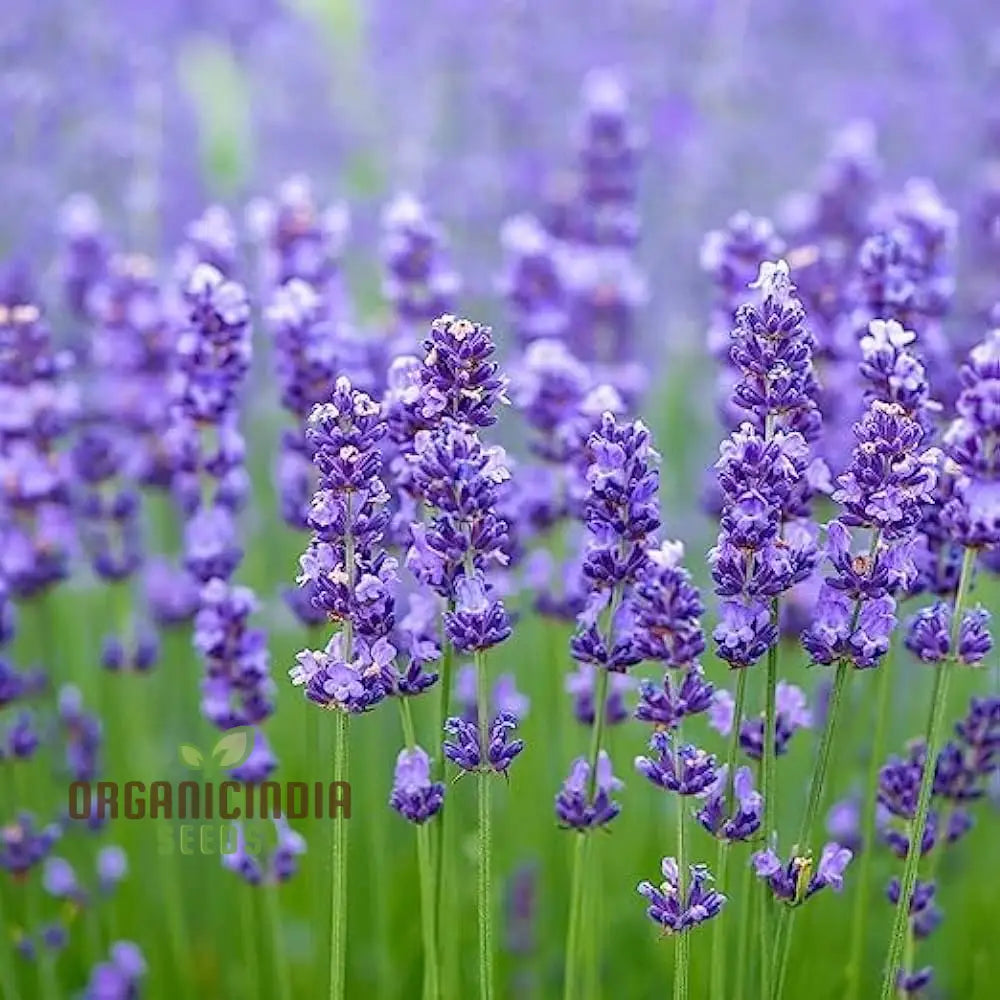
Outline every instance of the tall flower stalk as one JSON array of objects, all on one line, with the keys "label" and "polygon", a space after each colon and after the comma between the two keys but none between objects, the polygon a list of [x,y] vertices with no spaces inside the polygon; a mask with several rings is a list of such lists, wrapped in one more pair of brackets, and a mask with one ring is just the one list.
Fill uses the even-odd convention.
[{"label": "tall flower stalk", "polygon": [[[582,511],[588,531],[582,574],[591,595],[578,619],[578,629],[571,642],[571,654],[578,663],[591,665],[596,671],[594,712],[589,751],[585,761],[587,769],[586,799],[592,806],[599,791],[598,768],[602,747],[610,673],[621,673],[641,660],[621,614],[625,594],[646,563],[646,549],[659,526],[658,501],[658,455],[653,448],[650,431],[640,422],[620,424],[612,414],[606,412],[586,445],[589,464],[587,472],[588,492]],[[578,828],[582,836],[574,852],[564,988],[566,998],[576,996],[583,959],[585,881],[589,871],[589,826]]]},{"label": "tall flower stalk", "polygon": [[957,416],[945,436],[946,457],[955,477],[953,494],[942,512],[944,526],[964,549],[950,628],[949,656],[936,664],[929,716],[924,735],[927,761],[922,775],[886,962],[881,994],[883,1000],[890,1000],[895,989],[906,934],[910,903],[914,892],[936,770],[935,763],[942,748],[951,668],[959,654],[964,608],[971,586],[979,549],[1000,544],[1000,461],[997,444],[1000,427],[1000,411],[996,404],[997,385],[1000,380],[1000,330],[993,330],[983,343],[974,348],[961,372],[962,391],[956,404]]},{"label": "tall flower stalk", "polygon": [[[396,563],[380,546],[388,521],[388,495],[380,477],[382,462],[379,445],[387,430],[378,404],[341,376],[328,402],[315,406],[307,433],[318,472],[318,486],[308,514],[314,537],[301,559],[300,585],[314,587],[313,601],[340,628],[322,650],[302,650],[290,673],[293,683],[303,686],[308,700],[335,713],[332,769],[336,781],[349,781],[349,717],[371,710],[387,696],[392,685],[391,667],[397,651],[388,639],[394,624],[394,599],[391,588],[396,578]],[[331,883],[330,997],[339,998],[346,996],[347,884],[347,822],[338,816],[334,829]]]},{"label": "tall flower stalk", "polygon": [[[744,671],[766,656],[765,713],[762,749],[763,820],[765,837],[774,838],[776,809],[776,750],[778,651],[781,595],[810,577],[817,560],[815,532],[808,519],[810,498],[825,485],[825,466],[811,457],[810,444],[820,433],[820,418],[815,399],[817,384],[812,362],[813,337],[804,326],[805,316],[790,279],[788,263],[764,261],[751,288],[760,290],[760,304],[745,304],[736,311],[730,356],[738,375],[732,393],[732,408],[747,418],[723,444],[716,468],[722,505],[719,540],[709,556],[717,594],[723,599],[720,622],[714,633],[718,654],[732,669]],[[746,682],[737,684],[736,731],[741,724],[746,696]],[[728,868],[728,844],[724,838],[719,845],[719,873]],[[723,963],[724,929],[716,925],[717,964]],[[770,960],[762,956],[765,989],[770,989]],[[735,742],[730,748],[728,775],[734,775]]]},{"label": "tall flower stalk", "polygon": [[[815,664],[836,665],[832,687],[796,849],[798,859],[809,859],[813,829],[822,804],[851,668],[865,670],[876,668],[888,650],[896,619],[894,593],[911,585],[916,573],[913,553],[924,506],[931,501],[937,478],[938,451],[924,447],[927,430],[899,403],[873,398],[863,418],[854,427],[856,443],[850,464],[838,480],[833,500],[841,506],[840,516],[827,525],[826,555],[832,569],[820,589],[814,621],[803,633],[802,642]],[[774,948],[778,968],[775,988],[780,998],[794,929],[794,917],[799,900],[793,899],[782,913]],[[854,551],[858,529],[867,532],[868,542],[859,554]]]}]

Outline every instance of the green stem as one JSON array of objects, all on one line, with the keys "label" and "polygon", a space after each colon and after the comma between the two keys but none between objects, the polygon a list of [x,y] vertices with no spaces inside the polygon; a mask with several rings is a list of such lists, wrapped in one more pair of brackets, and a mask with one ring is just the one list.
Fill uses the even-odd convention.
[{"label": "green stem", "polygon": [[[420,824],[416,827],[421,916],[424,956],[424,1000],[436,1000],[440,995],[436,925],[434,906],[434,866],[430,830],[426,824]],[[417,746],[415,729],[411,707],[407,697],[401,695],[398,699],[405,744],[411,749]]]},{"label": "green stem", "polygon": [[259,996],[258,954],[254,922],[254,914],[253,910],[255,898],[258,890],[254,887],[247,887],[244,899],[240,907],[243,944],[243,958],[245,979],[244,996],[249,997],[255,997]]},{"label": "green stem", "polygon": [[281,921],[279,889],[279,885],[263,887],[272,939],[274,960],[274,968],[279,1000],[291,1000],[292,994],[291,984]]},{"label": "green stem", "polygon": [[950,656],[936,666],[929,717],[925,733],[926,756],[901,884],[900,892],[886,961],[881,993],[882,1000],[891,1000],[895,989],[895,983],[909,922],[909,904],[916,882],[924,830],[929,810],[936,763],[943,741],[948,689],[952,664],[957,657],[963,609],[971,583],[977,550],[968,547],[964,554],[952,618]]},{"label": "green stem", "polygon": [[[457,995],[458,991],[458,975],[460,936],[454,929],[457,925],[454,915],[453,879],[451,870],[454,851],[456,808],[450,797],[444,803],[437,825],[436,849],[434,859],[434,893],[435,935],[440,947],[442,985],[447,996]],[[442,664],[438,695],[438,708],[436,722],[436,741],[440,742],[445,720],[449,714],[454,672],[454,650],[452,644],[445,639],[442,644]],[[434,763],[436,780],[443,781],[445,776],[445,762],[443,754],[439,752]],[[444,928],[451,928],[452,932],[445,935]],[[453,603],[449,601],[448,610],[453,610]]]},{"label": "green stem", "polygon": [[[766,845],[771,843],[772,835],[776,827],[776,691],[778,667],[778,639],[768,650],[766,667],[765,712],[762,753],[763,828]],[[766,883],[761,883],[762,899],[760,912],[761,924],[760,930],[763,946],[761,950],[762,976],[765,997],[770,997],[775,980],[774,955],[771,945],[770,927],[772,912],[772,901]],[[779,628],[780,601],[776,597],[771,604],[771,619],[775,629]],[[739,720],[734,717],[734,727],[739,728]]]},{"label": "green stem", "polygon": [[[583,884],[590,868],[586,863],[589,850],[585,848],[574,856],[570,902],[569,932],[576,931],[574,942],[567,941],[564,975],[564,987],[566,1000],[577,1000],[576,975],[581,964],[579,951],[581,943],[584,939],[585,905],[586,895]],[[587,790],[587,802],[593,802],[597,779],[597,765],[601,749],[606,715],[606,706],[609,684],[609,673],[606,669],[596,668],[594,715],[588,759],[589,768]],[[612,591],[607,613],[607,637],[610,646],[616,612],[622,597],[622,585],[617,585]],[[599,956],[593,955],[595,962]],[[581,834],[586,838],[588,833]]]},{"label": "green stem", "polygon": [[[688,930],[683,930],[675,936],[675,973],[673,994],[674,1000],[687,1000],[689,993],[690,936]],[[677,848],[678,886],[679,897],[683,902],[686,898],[687,868],[687,856],[685,832],[685,817],[684,796],[677,796]],[[681,740],[681,723],[677,722],[676,737],[679,746]]]},{"label": "green stem", "polygon": [[[738,674],[734,707],[733,724],[727,755],[727,776],[724,813],[728,815],[732,794],[736,761],[738,756],[740,727],[744,712],[747,688],[748,669],[740,669]],[[725,948],[725,910],[713,920],[711,976],[711,997],[715,1000],[726,1000],[725,992],[727,954]],[[718,845],[717,876],[719,885],[728,890],[728,869],[731,843],[721,838]]]},{"label": "green stem", "polygon": [[435,919],[432,906],[433,880],[433,860],[430,830],[426,824],[422,824],[417,827],[418,864],[421,893],[421,910],[425,959],[424,990],[424,1000],[436,1000],[441,995],[440,990]]},{"label": "green stem", "polygon": [[564,979],[564,1000],[575,1000],[579,995],[577,984],[577,975],[579,968],[576,958],[580,948],[580,927],[583,915],[583,890],[589,850],[589,837],[581,830],[575,839],[573,858],[572,875]]},{"label": "green stem", "polygon": [[752,868],[749,859],[746,859],[742,869],[743,876],[741,882],[741,894],[744,910],[741,914],[742,918],[739,929],[736,960],[736,976],[734,996],[736,1000],[742,1000],[746,994],[746,981],[748,972],[750,932],[752,922],[751,903],[753,892]]},{"label": "green stem", "polygon": [[[810,785],[809,796],[795,851],[808,850],[814,825],[823,801],[826,781],[837,731],[844,690],[851,669],[849,661],[843,660],[838,663],[830,696],[826,719],[819,748],[817,762]],[[779,1000],[782,996],[798,907],[784,906],[779,919],[777,932],[774,936],[773,954],[777,959],[774,997]]]},{"label": "green stem", "polygon": [[477,777],[478,783],[478,899],[479,921],[479,975],[481,1000],[492,1000],[494,993],[492,887],[491,882],[491,775],[486,758],[489,742],[489,692],[484,651],[477,650],[474,657],[477,682],[477,701],[478,723],[482,759]]},{"label": "green stem", "polygon": [[[346,976],[347,886],[347,852],[348,846],[347,819],[339,815],[334,819],[331,887],[330,1000],[344,1000]],[[349,715],[344,711],[336,711],[334,723],[333,760],[333,781],[338,782],[347,781],[349,772]]]},{"label": "green stem", "polygon": [[858,1000],[862,970],[865,956],[866,928],[870,897],[871,864],[874,851],[875,825],[879,776],[885,750],[885,741],[889,710],[894,653],[891,647],[879,673],[877,696],[877,716],[864,796],[860,835],[863,848],[861,855],[852,925],[852,938],[847,973],[847,1000]]}]

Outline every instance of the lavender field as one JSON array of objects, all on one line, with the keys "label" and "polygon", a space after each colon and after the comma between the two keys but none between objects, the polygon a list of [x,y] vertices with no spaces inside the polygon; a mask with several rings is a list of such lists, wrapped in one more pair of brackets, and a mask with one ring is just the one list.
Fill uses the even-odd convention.
[{"label": "lavender field", "polygon": [[1000,16],[983,0],[799,4],[786,0],[426,0],[214,0],[9,2],[0,24],[0,999],[16,1000],[605,998],[697,1000],[993,1000],[1000,974],[1000,648],[993,642],[1000,608]]}]

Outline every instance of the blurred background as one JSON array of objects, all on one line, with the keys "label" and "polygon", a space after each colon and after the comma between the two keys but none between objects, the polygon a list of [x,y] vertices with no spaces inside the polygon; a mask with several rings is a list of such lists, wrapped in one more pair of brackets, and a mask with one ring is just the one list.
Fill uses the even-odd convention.
[{"label": "blurred background", "polygon": [[[506,259],[499,234],[506,219],[526,211],[555,224],[577,161],[583,82],[593,70],[611,70],[623,80],[644,142],[638,181],[642,233],[635,253],[645,284],[636,352],[650,386],[641,408],[658,433],[668,534],[684,539],[695,576],[708,580],[702,555],[714,538],[713,524],[697,502],[721,432],[712,402],[714,370],[706,345],[712,294],[701,251],[705,234],[743,208],[793,233],[816,214],[841,162],[853,156],[870,167],[872,189],[895,193],[911,177],[928,178],[958,215],[957,296],[948,329],[961,344],[982,336],[983,284],[996,294],[1000,133],[1000,16],[988,0],[849,0],[836,4],[772,0],[203,0],[127,3],[120,0],[6,0],[0,22],[0,254],[6,284],[30,279],[50,304],[56,340],[73,342],[77,320],[61,308],[59,249],[64,204],[76,191],[92,194],[118,247],[150,255],[170,276],[176,248],[209,203],[229,209],[248,259],[255,212],[293,174],[308,176],[318,205],[346,202],[352,218],[342,261],[358,323],[376,328],[387,319],[379,245],[384,205],[402,191],[418,197],[438,223],[461,281],[460,312],[494,325],[503,356],[517,348],[498,283]],[[75,996],[106,942],[127,933],[147,951],[149,996],[270,997],[279,954],[287,953],[296,994],[323,982],[325,927],[316,923],[315,891],[324,875],[320,827],[302,827],[310,850],[284,896],[275,937],[264,900],[207,856],[165,870],[152,831],[136,824],[102,834],[128,849],[131,874],[93,940],[60,956],[58,996]],[[499,868],[507,901],[502,996],[554,996],[561,968],[562,919],[568,876],[549,805],[566,763],[549,752],[544,695],[532,667],[565,655],[568,630],[527,620],[496,666],[513,670],[535,705],[525,723],[525,777],[500,816]],[[352,989],[388,1000],[416,995],[420,963],[409,831],[384,808],[399,740],[395,716],[382,713],[359,735],[352,865]],[[281,412],[268,368],[258,361],[246,419],[253,497],[243,516],[246,560],[240,575],[262,598],[279,703],[270,735],[288,779],[324,776],[301,737],[305,705],[283,676],[305,637],[279,596],[292,580],[304,537],[280,526],[280,498],[271,478]],[[198,666],[186,631],[164,634],[162,665],[134,716],[113,712],[105,719],[109,775],[183,776],[177,744],[211,745],[214,733],[198,715]],[[665,844],[662,808],[629,791],[633,821],[608,859],[607,944],[623,996],[647,997],[664,952],[642,921],[633,883],[654,874]],[[59,679],[76,681],[95,666],[111,612],[86,576],[62,588],[43,616],[24,616],[22,660],[49,657]],[[965,863],[935,955],[967,947],[953,974],[954,997],[995,997],[994,884]],[[839,958],[828,942],[847,940],[850,902],[823,900],[804,919],[787,995],[838,996]],[[924,677],[902,684],[893,747],[915,731],[927,697]],[[997,873],[995,835],[985,828],[966,852]],[[150,504],[158,545],[178,543],[166,505]],[[166,947],[181,911],[189,964],[173,965]],[[787,774],[804,787],[810,748],[800,745],[790,756]],[[616,749],[624,761],[642,745],[642,735],[622,734]],[[33,808],[55,810],[57,792],[34,788]],[[34,972],[17,971],[22,996],[40,996]],[[976,688],[963,680],[956,700]]]}]

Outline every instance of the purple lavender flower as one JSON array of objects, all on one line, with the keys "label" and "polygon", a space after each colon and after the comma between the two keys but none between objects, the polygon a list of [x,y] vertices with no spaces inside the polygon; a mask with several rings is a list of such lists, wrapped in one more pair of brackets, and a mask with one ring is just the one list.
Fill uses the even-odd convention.
[{"label": "purple lavender flower", "polygon": [[140,983],[148,968],[138,946],[131,942],[122,940],[112,944],[110,951],[110,960],[100,963],[94,967],[84,993],[85,1000],[135,1000],[140,994]]},{"label": "purple lavender flower", "polygon": [[318,207],[308,179],[299,173],[288,178],[280,185],[274,203],[259,199],[247,209],[249,226],[261,250],[261,277],[266,288],[275,288],[295,278],[305,281],[327,298],[335,299],[339,292],[339,264],[350,226],[350,221],[346,206],[334,203],[322,211]]},{"label": "purple lavender flower", "polygon": [[25,876],[31,868],[43,862],[60,836],[60,828],[54,824],[39,829],[33,816],[27,812],[20,812],[15,820],[0,829],[0,868],[4,868],[16,878]]},{"label": "purple lavender flower", "polygon": [[670,856],[662,859],[661,869],[664,880],[658,887],[647,881],[640,882],[636,890],[648,900],[647,917],[670,934],[687,932],[698,925],[718,915],[727,901],[727,897],[708,886],[712,878],[705,866],[696,864],[690,867],[686,894],[682,897],[680,875],[676,860]]},{"label": "purple lavender flower", "polygon": [[70,196],[60,208],[58,224],[60,239],[59,271],[67,307],[77,318],[84,318],[89,314],[92,289],[101,282],[107,271],[111,248],[99,207],[89,194],[77,193]]},{"label": "purple lavender flower", "polygon": [[96,869],[99,890],[105,894],[109,894],[128,875],[128,862],[126,853],[122,848],[115,845],[106,845],[97,852]]},{"label": "purple lavender flower", "polygon": [[[590,663],[579,663],[575,671],[568,674],[565,681],[566,690],[572,696],[574,716],[583,725],[592,726],[595,719],[594,695],[597,667]],[[609,725],[619,724],[629,718],[630,714],[625,702],[625,694],[634,688],[635,680],[626,674],[613,673],[609,678],[608,695],[605,704],[605,722]],[[656,691],[650,697],[651,702],[655,701]]]},{"label": "purple lavender flower", "polygon": [[395,767],[393,786],[389,801],[392,808],[410,822],[419,824],[428,821],[441,809],[444,797],[444,785],[439,782],[432,782],[430,778],[430,761],[426,752],[419,747],[400,750]]},{"label": "purple lavender flower", "polygon": [[635,761],[636,770],[655,785],[681,795],[697,795],[703,792],[715,781],[717,773],[715,756],[690,744],[679,745],[671,735],[659,729],[652,734],[649,746],[657,757],[636,756]]},{"label": "purple lavender flower", "polygon": [[505,254],[505,268],[498,285],[511,313],[512,326],[520,344],[526,348],[526,361],[534,343],[540,341],[564,347],[559,341],[566,335],[569,315],[569,304],[561,265],[559,245],[532,215],[519,215],[505,221],[501,231],[501,241]]},{"label": "purple lavender flower", "polygon": [[763,812],[763,800],[761,794],[754,789],[752,771],[746,766],[738,768],[735,774],[732,787],[735,798],[731,814],[727,816],[728,767],[724,765],[718,769],[715,780],[701,795],[703,803],[697,814],[700,825],[715,837],[729,841],[745,841],[751,839],[761,825]]},{"label": "purple lavender flower", "polygon": [[621,805],[612,799],[613,793],[625,786],[613,775],[611,760],[605,750],[598,754],[596,773],[593,779],[593,792],[590,791],[591,781],[591,767],[584,757],[575,758],[569,774],[555,799],[555,810],[560,826],[581,831],[606,826],[620,813]]},{"label": "purple lavender flower", "polygon": [[714,686],[705,679],[702,668],[697,664],[691,664],[684,672],[682,678],[676,679],[668,672],[659,685],[645,679],[639,682],[640,697],[635,713],[637,720],[668,728],[676,728],[684,718],[706,712],[712,704]]},{"label": "purple lavender flower", "polygon": [[50,856],[45,859],[42,877],[42,884],[47,893],[57,899],[80,903],[85,902],[85,894],[77,878],[75,871],[70,863],[62,857]]},{"label": "purple lavender flower", "polygon": [[68,684],[59,690],[58,704],[59,735],[65,742],[65,767],[73,781],[91,781],[96,778],[99,768],[99,756],[103,740],[101,723],[98,717],[84,711],[82,696],[78,688]]},{"label": "purple lavender flower", "polygon": [[481,574],[458,577],[454,586],[456,595],[455,610],[445,614],[444,619],[446,635],[458,651],[466,653],[484,650],[498,644],[508,638],[512,631],[509,619],[502,603],[491,598]]},{"label": "purple lavender flower", "polygon": [[196,616],[193,643],[204,659],[205,678],[202,684],[202,712],[213,724],[223,730],[262,723],[273,711],[274,687],[271,678],[266,634],[261,630],[249,627],[249,618],[257,609],[256,599],[248,588],[231,586],[221,579],[212,579],[202,590],[200,608]]},{"label": "purple lavender flower", "polygon": [[489,728],[485,758],[487,763],[483,764],[484,755],[477,725],[462,718],[454,717],[447,719],[444,728],[451,738],[442,743],[445,756],[465,772],[471,772],[486,769],[505,775],[513,760],[524,748],[523,740],[509,738],[508,734],[517,728],[517,720],[509,714],[500,713],[493,720]]},{"label": "purple lavender flower", "polygon": [[299,585],[312,584],[315,588],[314,602],[334,621],[344,622],[344,630],[333,638],[323,652],[303,651],[290,672],[294,683],[303,685],[308,698],[321,706],[353,712],[367,711],[386,696],[396,681],[391,667],[397,651],[388,638],[395,627],[395,599],[391,588],[396,578],[396,564],[380,546],[389,516],[383,508],[389,497],[380,477],[382,459],[378,447],[387,430],[376,403],[366,394],[353,388],[347,378],[339,378],[329,402],[316,406],[308,431],[320,480],[308,514],[314,537],[300,560]]},{"label": "purple lavender flower", "polygon": [[[952,607],[944,602],[940,602],[923,609],[910,620],[905,646],[923,662],[941,662],[947,659],[951,652]],[[990,614],[981,607],[964,612],[959,632],[957,662],[966,665],[979,664],[992,648],[992,639],[989,628]]]},{"label": "purple lavender flower", "polygon": [[957,417],[946,432],[944,444],[949,460],[956,468],[953,496],[948,500],[943,513],[944,525],[958,542],[967,547],[988,547],[1000,544],[1000,468],[996,456],[996,440],[1000,430],[1000,328],[991,332],[983,342],[973,349],[961,371],[962,390],[956,403]]},{"label": "purple lavender flower", "polygon": [[771,848],[755,853],[752,859],[756,875],[768,883],[776,899],[795,907],[825,887],[830,887],[839,892],[843,885],[843,875],[852,857],[852,852],[833,841],[824,846],[818,865],[814,868],[811,856],[807,855],[802,856],[794,855],[785,865]]}]

